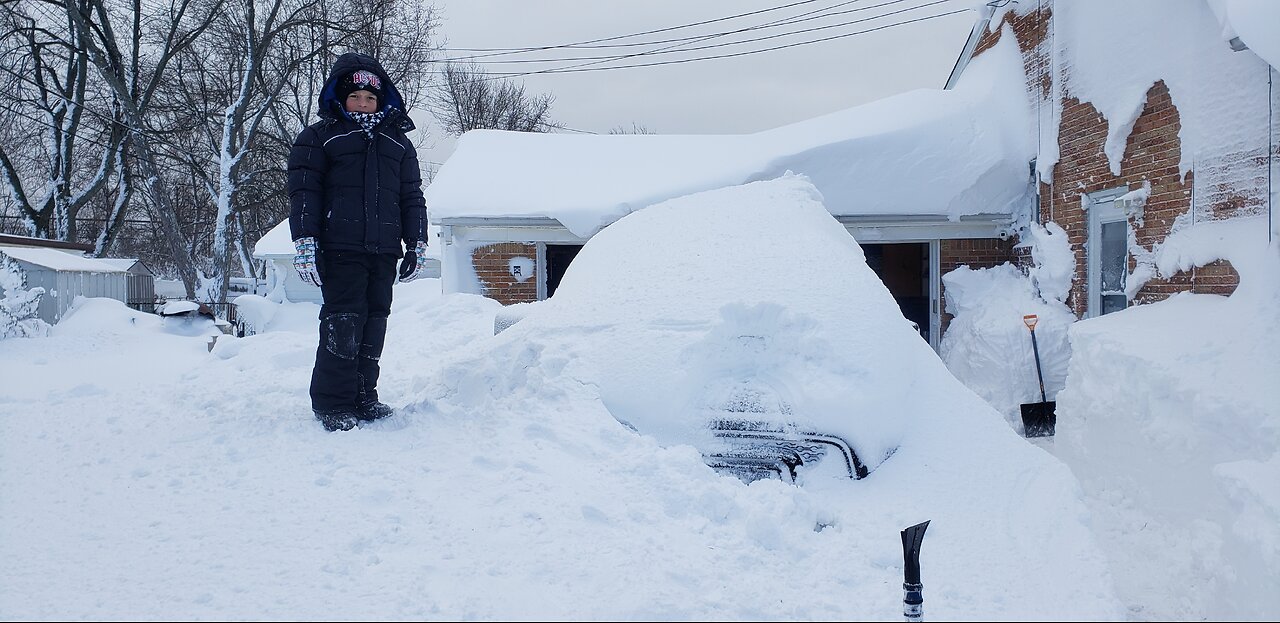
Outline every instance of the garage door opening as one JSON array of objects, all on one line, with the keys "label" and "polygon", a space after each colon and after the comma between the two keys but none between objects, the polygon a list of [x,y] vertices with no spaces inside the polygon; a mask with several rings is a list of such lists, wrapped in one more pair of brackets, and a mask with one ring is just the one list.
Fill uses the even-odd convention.
[{"label": "garage door opening", "polygon": [[549,299],[554,293],[568,267],[581,249],[583,245],[565,244],[547,244],[545,248],[546,266],[546,295]]},{"label": "garage door opening", "polygon": [[918,326],[921,336],[927,341],[931,341],[930,302],[930,273],[929,242],[862,245],[868,264],[885,284],[897,302],[904,316]]}]

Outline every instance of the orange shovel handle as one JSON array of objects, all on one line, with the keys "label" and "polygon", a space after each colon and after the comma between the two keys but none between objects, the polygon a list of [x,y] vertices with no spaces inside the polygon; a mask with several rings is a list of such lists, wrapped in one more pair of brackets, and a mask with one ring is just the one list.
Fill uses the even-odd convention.
[{"label": "orange shovel handle", "polygon": [[1034,314],[1023,315],[1023,320],[1026,325],[1028,329],[1034,331],[1035,326],[1038,322],[1038,317]]}]

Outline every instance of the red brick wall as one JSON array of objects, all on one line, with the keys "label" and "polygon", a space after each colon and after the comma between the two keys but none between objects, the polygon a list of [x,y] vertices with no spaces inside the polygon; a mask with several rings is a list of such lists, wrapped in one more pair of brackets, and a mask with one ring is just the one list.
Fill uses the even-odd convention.
[{"label": "red brick wall", "polygon": [[[1077,272],[1067,304],[1081,317],[1087,310],[1087,213],[1082,209],[1081,195],[1114,188],[1138,189],[1147,181],[1152,190],[1144,209],[1142,223],[1131,220],[1138,244],[1149,251],[1168,236],[1175,218],[1190,211],[1193,191],[1194,171],[1181,180],[1179,173],[1181,119],[1164,81],[1157,82],[1148,90],[1146,104],[1129,135],[1119,175],[1112,175],[1104,149],[1109,127],[1094,105],[1080,101],[1070,94],[1070,66],[1053,74],[1044,34],[1050,31],[1052,3],[1020,17],[1008,12],[1002,23],[1011,24],[1024,57],[1029,92],[1038,95],[1043,105],[1056,105],[1051,99],[1050,79],[1062,80],[1064,97],[1058,140],[1060,155],[1052,173],[1053,185],[1040,184],[1041,221],[1054,221],[1066,230],[1077,260]],[[1209,292],[1228,295],[1238,285],[1238,275],[1229,264],[1218,262],[1170,278],[1150,280],[1135,296],[1134,304],[1158,301],[1180,291]],[[1200,189],[1197,218],[1226,218],[1234,215],[1259,192],[1256,186],[1248,189],[1224,188]],[[976,49],[980,52],[993,46],[1001,37],[999,30],[985,34]],[[1199,163],[1203,166],[1225,166],[1252,158],[1250,153],[1220,158],[1218,164]],[[1130,258],[1130,271],[1136,267],[1136,259]],[[1257,167],[1265,172],[1265,162]]]},{"label": "red brick wall", "polygon": [[1037,47],[1047,39],[1051,13],[1051,5],[1046,5],[1019,17],[1014,11],[1006,12],[998,26],[991,28],[982,36],[974,50],[974,57],[992,47],[999,41],[1003,24],[1008,24],[1012,26],[1020,49],[1025,55]]},{"label": "red brick wall", "polygon": [[[960,266],[965,265],[972,269],[989,268],[1008,262],[1016,262],[1012,242],[996,239],[956,239],[954,240],[941,240],[939,253],[940,275],[944,275]],[[946,294],[945,287],[942,287],[940,293],[941,316],[940,323],[940,335],[944,334],[953,316],[945,312]]]},{"label": "red brick wall", "polygon": [[510,273],[509,263],[512,258],[524,257],[536,262],[538,246],[534,243],[503,242],[477,248],[472,253],[473,266],[484,289],[484,295],[505,305],[537,301],[537,282],[536,275],[521,282],[516,280]]},{"label": "red brick wall", "polygon": [[[1150,195],[1144,208],[1142,222],[1130,221],[1140,247],[1151,249],[1169,235],[1175,218],[1190,212],[1194,180],[1194,171],[1181,180],[1178,166],[1181,156],[1180,117],[1164,82],[1160,80],[1148,90],[1146,104],[1129,137],[1118,176],[1112,175],[1103,149],[1108,128],[1106,122],[1092,105],[1069,97],[1064,104],[1062,123],[1059,130],[1060,158],[1053,172],[1054,186],[1041,185],[1042,216],[1058,223],[1067,231],[1077,259],[1077,276],[1068,301],[1075,313],[1082,315],[1087,311],[1086,268],[1087,213],[1082,208],[1080,195],[1120,187],[1135,191],[1145,182],[1151,185]],[[1135,296],[1134,304],[1155,302],[1181,291],[1210,292],[1229,295],[1238,283],[1238,275],[1229,265],[1219,262],[1169,278],[1149,281]],[[1230,210],[1231,193],[1219,192],[1219,203],[1210,208],[1215,214]],[[1130,270],[1136,267],[1136,259],[1130,258]]]}]

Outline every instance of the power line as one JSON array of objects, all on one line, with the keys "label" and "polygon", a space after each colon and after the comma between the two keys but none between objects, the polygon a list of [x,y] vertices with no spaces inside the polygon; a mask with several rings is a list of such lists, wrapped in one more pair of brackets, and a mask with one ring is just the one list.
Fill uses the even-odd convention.
[{"label": "power line", "polygon": [[[607,61],[660,54],[667,54],[698,51],[745,44],[857,24],[945,3],[950,0],[935,0],[924,4],[881,14],[838,23],[742,40],[696,47],[673,46],[681,49],[666,48],[626,55],[548,59],[521,59],[506,61],[481,61],[487,64],[547,62],[587,60],[603,60]],[[774,25],[765,25],[713,35],[703,36],[700,40],[769,27]],[[844,12],[808,18],[799,21],[806,21],[875,7],[865,7]],[[898,3],[906,0],[894,0],[878,6]]]},{"label": "power line", "polygon": [[646,35],[682,29],[745,17],[811,3],[818,0],[804,0],[784,5],[720,18],[690,23],[624,35],[602,38],[575,43],[521,48],[443,48],[443,50],[450,51],[502,52],[513,53],[576,47]]},{"label": "power line", "polygon": [[716,59],[736,57],[773,51],[850,37],[904,25],[967,12],[967,8],[906,20],[848,33],[755,50],[734,53],[714,55],[685,59],[603,67],[592,67],[574,66],[519,73],[494,73],[489,79],[503,79],[540,74],[573,73],[635,68],[677,64]]},{"label": "power line", "polygon": [[[874,9],[907,1],[908,0],[890,0],[879,4],[832,12],[836,8],[858,2],[863,0],[848,0],[832,6],[761,24],[716,33],[650,41],[599,46],[575,46],[575,49],[595,49],[629,47],[635,47],[683,42],[695,42],[718,37],[795,24]],[[564,58],[475,61],[471,59],[516,53],[515,52],[499,54],[471,56],[452,59],[441,59],[441,61],[466,60],[476,64],[491,64],[591,60],[608,57],[570,57]],[[794,34],[807,31],[803,30],[785,34]],[[878,17],[894,14],[886,13]],[[754,40],[749,40],[736,43],[744,43]]]},{"label": "power line", "polygon": [[[471,59],[486,58],[541,51],[548,49],[596,49],[636,47],[686,41],[701,40],[712,37],[803,22],[858,11],[867,10],[901,2],[907,0],[893,0],[880,4],[833,13],[827,12],[840,7],[859,2],[864,0],[847,0],[837,4],[766,23],[707,35],[693,35],[685,37],[648,41],[602,45],[570,44],[532,49],[511,49],[507,51],[451,58],[438,59],[442,62],[459,61],[465,60],[483,64],[490,63],[519,62],[517,61],[475,61]],[[814,14],[826,13],[825,15]]]}]

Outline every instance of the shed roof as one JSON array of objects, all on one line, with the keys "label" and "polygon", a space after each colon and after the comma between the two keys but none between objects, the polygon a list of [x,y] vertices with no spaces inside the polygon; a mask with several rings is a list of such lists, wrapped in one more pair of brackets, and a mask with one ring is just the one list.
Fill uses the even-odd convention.
[{"label": "shed roof", "polygon": [[123,270],[137,274],[155,275],[145,263],[136,258],[98,258],[98,261],[104,262]]},{"label": "shed roof", "polygon": [[84,257],[78,254],[47,248],[0,246],[0,253],[6,255],[15,260],[41,267],[59,271],[101,273],[125,273],[126,271],[111,264],[98,259]]},{"label": "shed roof", "polygon": [[13,246],[36,247],[67,249],[83,251],[88,252],[93,250],[94,246],[90,244],[39,238],[0,233],[0,246]]}]

